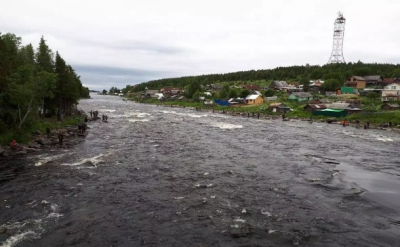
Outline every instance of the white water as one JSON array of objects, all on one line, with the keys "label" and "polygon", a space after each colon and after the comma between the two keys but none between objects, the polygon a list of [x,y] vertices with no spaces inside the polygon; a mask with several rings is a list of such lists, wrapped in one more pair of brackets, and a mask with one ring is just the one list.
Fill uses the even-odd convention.
[{"label": "white water", "polygon": [[211,123],[211,126],[216,127],[222,129],[234,129],[243,128],[243,125],[237,125],[228,123],[220,122],[214,122],[216,123]]}]

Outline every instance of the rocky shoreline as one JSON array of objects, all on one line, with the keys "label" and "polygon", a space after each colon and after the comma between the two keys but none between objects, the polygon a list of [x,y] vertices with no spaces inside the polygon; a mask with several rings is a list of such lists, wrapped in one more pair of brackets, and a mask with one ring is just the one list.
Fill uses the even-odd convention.
[{"label": "rocky shoreline", "polygon": [[[17,144],[17,147],[12,148],[11,145],[5,146],[0,146],[0,158],[6,159],[17,156],[22,156],[31,153],[40,152],[52,148],[56,148],[65,149],[77,144],[85,139],[87,132],[79,133],[78,125],[80,125],[83,123],[80,123],[76,125],[65,126],[64,128],[51,130],[50,134],[48,135],[37,130],[32,139],[33,140],[26,144]],[[81,115],[89,121],[95,121],[101,118],[99,117],[95,118],[93,117],[89,117],[84,113]],[[61,145],[57,136],[62,133],[63,138]],[[86,129],[90,129],[88,126]]]}]

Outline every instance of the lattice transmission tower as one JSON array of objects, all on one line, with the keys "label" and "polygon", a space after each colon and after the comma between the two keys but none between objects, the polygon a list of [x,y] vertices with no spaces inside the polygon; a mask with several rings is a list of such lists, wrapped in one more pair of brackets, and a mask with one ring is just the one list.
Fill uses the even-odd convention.
[{"label": "lattice transmission tower", "polygon": [[343,54],[343,42],[344,38],[345,24],[346,20],[341,12],[339,12],[338,15],[334,23],[333,46],[331,55],[329,59],[328,64],[333,63],[345,63],[345,60]]}]

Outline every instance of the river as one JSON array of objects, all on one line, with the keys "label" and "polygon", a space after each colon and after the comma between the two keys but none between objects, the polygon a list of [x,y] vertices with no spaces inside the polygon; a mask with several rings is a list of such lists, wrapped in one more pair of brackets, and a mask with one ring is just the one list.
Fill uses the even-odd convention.
[{"label": "river", "polygon": [[84,141],[68,149],[54,147],[49,151],[3,162],[0,176],[11,178],[0,183],[0,246],[230,246],[400,246],[400,135],[390,131],[357,129],[333,124],[258,119],[207,112],[198,112],[191,109],[163,107],[122,101],[119,97],[92,95],[92,99],[80,100],[79,108],[85,111],[96,110],[109,116],[108,124],[101,121],[90,122],[88,133]]}]

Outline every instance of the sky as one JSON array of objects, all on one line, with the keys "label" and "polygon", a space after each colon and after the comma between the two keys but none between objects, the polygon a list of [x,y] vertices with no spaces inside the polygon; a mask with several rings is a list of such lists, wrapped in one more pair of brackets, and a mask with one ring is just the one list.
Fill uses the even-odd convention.
[{"label": "sky", "polygon": [[108,89],[113,86],[120,88],[155,79],[250,70],[271,69],[282,66],[305,65],[325,65],[331,55],[334,23],[340,10],[346,19],[343,51],[346,62],[387,63],[400,63],[400,0],[253,0],[163,0],[59,0],[55,1],[41,0],[0,0],[0,32],[4,33],[11,32],[22,38],[23,45],[32,43],[36,48],[42,34],[52,50],[57,51],[76,71],[80,76],[83,84],[93,90]]}]

